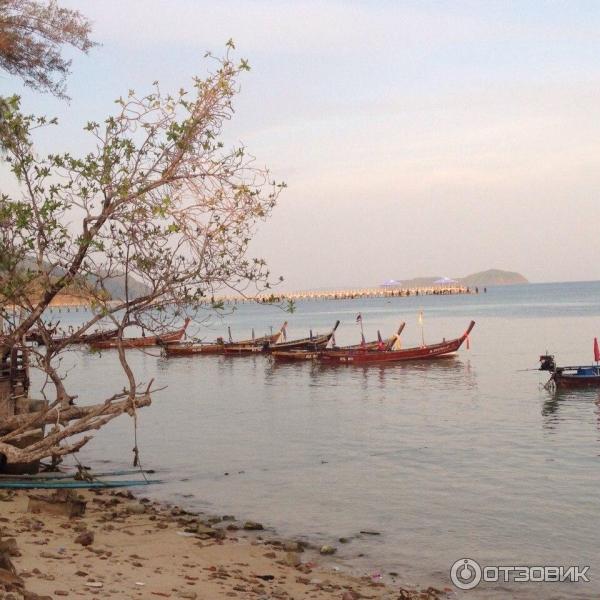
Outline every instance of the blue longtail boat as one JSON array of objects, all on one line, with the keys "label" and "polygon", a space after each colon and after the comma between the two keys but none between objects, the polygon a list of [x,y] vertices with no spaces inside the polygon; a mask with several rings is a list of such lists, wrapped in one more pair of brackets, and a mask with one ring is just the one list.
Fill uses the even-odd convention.
[{"label": "blue longtail boat", "polygon": [[547,371],[551,373],[550,379],[548,383],[554,383],[557,387],[570,388],[596,386],[600,386],[600,347],[599,349],[597,338],[594,338],[594,359],[596,364],[590,365],[568,366],[559,367],[556,364],[554,355],[547,354],[540,356],[540,365],[539,370],[543,371]]}]

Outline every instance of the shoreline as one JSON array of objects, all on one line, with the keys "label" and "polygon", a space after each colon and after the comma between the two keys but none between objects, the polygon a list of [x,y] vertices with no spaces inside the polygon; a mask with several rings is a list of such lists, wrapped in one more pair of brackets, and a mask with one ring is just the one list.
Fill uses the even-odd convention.
[{"label": "shoreline", "polygon": [[[259,523],[237,520],[231,515],[213,516],[200,512],[191,512],[170,504],[137,497],[130,492],[109,490],[85,491],[80,495],[87,503],[85,514],[79,517],[27,512],[29,496],[51,496],[48,491],[36,491],[0,492],[0,559],[3,549],[16,546],[16,555],[9,557],[27,592],[12,591],[15,600],[45,600],[64,597],[163,598],[206,600],[229,598],[267,600],[276,599],[289,600],[298,598],[352,600],[363,598],[394,600],[439,599],[447,597],[447,590],[400,587],[400,582],[384,583],[379,573],[359,578],[332,565],[328,547],[318,548],[306,543],[282,539]],[[0,568],[0,590],[3,581]]]}]

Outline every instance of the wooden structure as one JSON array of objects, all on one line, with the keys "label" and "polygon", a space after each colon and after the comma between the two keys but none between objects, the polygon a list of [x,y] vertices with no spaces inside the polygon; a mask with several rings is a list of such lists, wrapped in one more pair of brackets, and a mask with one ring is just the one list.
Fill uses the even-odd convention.
[{"label": "wooden structure", "polygon": [[[42,410],[47,407],[47,402],[40,400],[30,400],[29,395],[30,380],[27,350],[17,347],[0,347],[0,433],[8,433],[1,428],[8,422],[10,418]],[[36,472],[39,468],[39,461],[32,463],[6,465],[4,457],[0,454],[0,472],[21,473]],[[22,438],[14,445],[24,448],[42,439],[44,434],[44,428],[40,427],[35,433]]]},{"label": "wooden structure", "polygon": [[26,352],[16,347],[0,347],[0,417],[15,414],[17,398],[27,397],[29,389],[29,376]]}]

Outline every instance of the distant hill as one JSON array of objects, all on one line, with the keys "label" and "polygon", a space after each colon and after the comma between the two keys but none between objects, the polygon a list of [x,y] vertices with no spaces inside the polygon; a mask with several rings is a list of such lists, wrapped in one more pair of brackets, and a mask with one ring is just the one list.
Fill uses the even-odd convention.
[{"label": "distant hill", "polygon": [[[74,304],[78,298],[80,303],[84,303],[90,300],[90,288],[93,288],[97,282],[96,276],[88,276],[84,277],[77,277],[74,283],[67,287],[58,294],[57,298],[57,302],[65,301],[69,298]],[[125,297],[125,275],[119,275],[104,279],[103,283],[109,298],[115,300],[123,300]],[[130,275],[128,288],[130,299],[135,299],[148,293],[148,288],[146,285]],[[30,285],[30,289],[31,297],[35,299],[40,295],[41,291],[40,285],[34,280]],[[35,262],[26,259],[23,263],[23,268],[36,269]],[[56,267],[53,272],[53,277],[59,277],[65,273],[64,269]]]},{"label": "distant hill", "polygon": [[[521,274],[497,269],[492,269],[476,273],[460,278],[459,277],[453,278],[459,284],[469,287],[481,287],[507,285],[524,284],[529,283],[527,279]],[[435,282],[443,278],[439,276],[432,276],[430,277],[420,277],[407,280],[402,280],[401,287],[407,288],[429,287],[437,284]]]},{"label": "distant hill", "polygon": [[522,284],[526,284],[530,282],[522,275],[516,272],[512,272],[495,269],[488,270],[469,275],[458,280],[465,286],[471,287],[511,285]]}]

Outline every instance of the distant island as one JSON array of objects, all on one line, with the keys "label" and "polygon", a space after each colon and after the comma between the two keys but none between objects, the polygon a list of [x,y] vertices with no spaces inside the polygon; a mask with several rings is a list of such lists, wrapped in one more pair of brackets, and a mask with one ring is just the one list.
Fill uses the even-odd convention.
[{"label": "distant island", "polygon": [[462,284],[470,287],[477,286],[494,286],[509,285],[526,284],[530,282],[522,274],[515,272],[505,271],[497,269],[491,269],[481,272],[475,273],[458,280]]},{"label": "distant island", "polygon": [[[447,280],[455,282],[460,285],[471,288],[476,287],[501,286],[508,285],[526,284],[530,282],[520,273],[494,269],[479,272],[463,277],[458,277]],[[404,288],[423,287],[427,287],[435,285],[446,278],[438,276],[426,277],[415,278],[398,282],[399,286]]]}]

